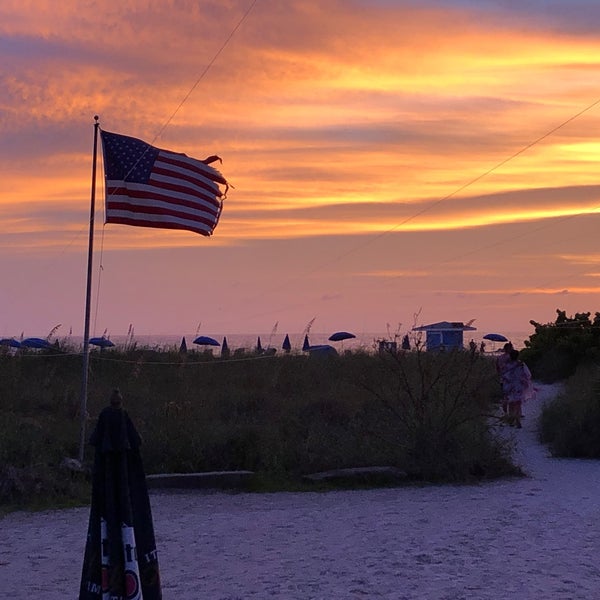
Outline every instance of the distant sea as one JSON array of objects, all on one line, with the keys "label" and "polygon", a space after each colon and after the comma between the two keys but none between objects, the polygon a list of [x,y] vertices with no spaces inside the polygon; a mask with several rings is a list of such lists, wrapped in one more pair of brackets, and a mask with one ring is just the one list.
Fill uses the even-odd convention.
[{"label": "distant sea", "polygon": [[[117,348],[136,343],[138,347],[145,347],[160,350],[179,349],[183,338],[185,338],[188,350],[193,349],[201,350],[212,349],[215,354],[220,352],[219,347],[203,346],[194,345],[193,340],[201,335],[213,338],[221,344],[226,337],[228,348],[232,351],[239,349],[253,350],[257,347],[259,336],[262,349],[274,348],[280,352],[286,333],[266,334],[229,334],[200,332],[195,334],[170,334],[136,335],[131,336],[121,335],[108,336]],[[382,333],[355,333],[356,337],[342,341],[334,342],[328,340],[330,333],[308,333],[310,345],[330,344],[340,351],[347,350],[361,350],[367,352],[376,352],[379,340],[394,341],[394,334]],[[466,348],[472,338],[479,348],[482,341],[485,342],[485,352],[500,351],[504,343],[487,341],[482,339],[486,332],[465,332],[464,343]],[[528,339],[532,332],[502,332],[513,344],[515,348],[520,349],[524,348],[524,341]],[[304,333],[288,333],[292,350],[300,351],[303,345]],[[81,337],[72,336],[66,339],[57,336],[59,340],[63,340],[74,345],[81,345],[83,341]],[[405,331],[402,335],[396,338],[399,346]],[[411,344],[414,333],[410,332]]]}]

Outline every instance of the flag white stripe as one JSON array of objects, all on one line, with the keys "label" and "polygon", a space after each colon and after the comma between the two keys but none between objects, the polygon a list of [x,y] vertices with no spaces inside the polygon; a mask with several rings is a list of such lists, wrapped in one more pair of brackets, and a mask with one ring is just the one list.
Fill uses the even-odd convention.
[{"label": "flag white stripe", "polygon": [[107,205],[107,211],[110,217],[122,210],[122,207],[116,208],[110,204],[117,203],[121,205],[126,205],[131,207],[130,214],[152,214],[144,212],[144,208],[155,208],[164,211],[161,214],[179,213],[188,214],[192,217],[199,217],[211,222],[216,222],[217,218],[217,214],[196,208],[191,208],[172,204],[172,203],[147,199],[131,198],[125,195],[115,194],[111,198]]},{"label": "flag white stripe", "polygon": [[[168,209],[184,210],[192,213],[196,210],[204,211],[214,216],[220,211],[214,204],[195,195],[172,191],[167,189],[161,192],[159,187],[151,185],[134,183],[117,180],[108,180],[106,184],[107,189],[114,188],[123,188],[135,192],[139,192],[144,197],[128,197],[127,195],[114,192],[108,195],[107,202],[109,205],[112,201],[127,202],[133,205],[138,204],[148,206],[160,206],[161,208]],[[192,203],[194,205],[188,207],[173,203],[173,198]],[[154,198],[159,192],[166,196],[164,200],[158,198]]]}]

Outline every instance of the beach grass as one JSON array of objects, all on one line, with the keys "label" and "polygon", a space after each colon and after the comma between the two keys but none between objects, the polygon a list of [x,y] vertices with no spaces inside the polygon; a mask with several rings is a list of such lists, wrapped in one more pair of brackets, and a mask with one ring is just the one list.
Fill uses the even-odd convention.
[{"label": "beach grass", "polygon": [[[404,470],[408,482],[462,482],[519,473],[510,458],[510,448],[495,434],[488,418],[500,397],[493,361],[480,355],[461,351],[430,353],[420,350],[382,355],[354,352],[332,357],[310,357],[304,354],[267,356],[241,353],[227,359],[213,356],[211,352],[160,351],[138,347],[123,351],[91,352],[87,404],[87,436],[114,388],[121,388],[125,407],[143,438],[142,455],[147,473],[180,473],[233,470],[254,470],[261,489],[306,489],[304,475],[325,470],[385,465]],[[26,506],[86,501],[86,477],[60,467],[64,458],[78,456],[81,400],[82,358],[79,353],[35,351],[0,355],[0,504]],[[84,466],[90,467],[94,449],[87,445]]]}]

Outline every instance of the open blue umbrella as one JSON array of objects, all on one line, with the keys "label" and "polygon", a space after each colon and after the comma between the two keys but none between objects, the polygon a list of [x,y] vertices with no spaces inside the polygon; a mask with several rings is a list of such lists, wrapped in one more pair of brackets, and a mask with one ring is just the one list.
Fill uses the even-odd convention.
[{"label": "open blue umbrella", "polygon": [[94,337],[89,339],[89,343],[93,345],[97,346],[101,348],[114,347],[115,345],[112,341],[107,338],[103,336],[101,337]]},{"label": "open blue umbrella", "polygon": [[13,338],[3,338],[1,339],[0,340],[0,345],[7,346],[15,348],[19,348],[22,344],[17,340]]},{"label": "open blue umbrella", "polygon": [[53,347],[52,344],[45,339],[41,338],[31,337],[32,338],[27,338],[22,341],[21,344],[22,347],[38,349],[49,349]]},{"label": "open blue umbrella", "polygon": [[347,339],[351,339],[356,337],[355,335],[349,332],[344,331],[340,331],[332,334],[328,339],[331,341],[342,341]]},{"label": "open blue umbrella", "polygon": [[483,339],[484,339],[496,342],[506,342],[509,340],[505,336],[497,333],[490,333],[485,335],[484,334]]},{"label": "open blue umbrella", "polygon": [[215,339],[211,337],[207,336],[199,336],[193,340],[193,343],[198,345],[213,346],[220,346],[220,343]]}]

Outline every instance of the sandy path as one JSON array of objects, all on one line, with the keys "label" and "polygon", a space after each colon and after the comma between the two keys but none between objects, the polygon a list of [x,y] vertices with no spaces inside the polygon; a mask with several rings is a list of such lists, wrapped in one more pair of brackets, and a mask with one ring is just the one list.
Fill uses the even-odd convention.
[{"label": "sandy path", "polygon": [[[165,600],[319,599],[326,600],[365,598],[448,600],[461,599],[600,599],[600,461],[552,460],[544,448],[535,442],[535,414],[554,389],[542,385],[536,401],[527,405],[523,430],[505,430],[518,439],[518,458],[530,478],[475,485],[319,493],[238,494],[157,492],[151,495]],[[88,508],[34,514],[17,512],[0,520],[0,598],[62,600],[77,598]]]}]

